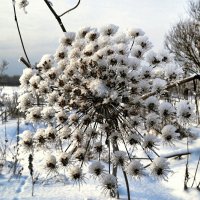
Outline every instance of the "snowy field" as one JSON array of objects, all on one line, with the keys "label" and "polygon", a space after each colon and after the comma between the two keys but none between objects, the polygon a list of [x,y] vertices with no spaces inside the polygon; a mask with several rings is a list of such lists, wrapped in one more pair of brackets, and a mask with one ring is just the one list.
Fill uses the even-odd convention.
[{"label": "snowy field", "polygon": [[[31,181],[29,175],[27,165],[22,174],[21,178],[17,179],[13,177],[13,178],[9,180],[10,176],[8,167],[0,176],[0,200],[18,200],[22,199],[24,200],[28,199],[61,200],[98,200],[111,199],[103,193],[102,189],[98,182],[89,177],[85,181],[79,188],[79,185],[75,185],[68,180],[62,182],[54,180],[46,181],[43,183],[36,183],[35,188],[34,197],[31,197]],[[170,158],[171,169],[174,171],[170,175],[168,181],[160,181],[152,179],[152,177],[148,176],[144,177],[139,180],[129,179],[130,183],[131,193],[132,200],[196,200],[200,199],[200,192],[195,187],[186,191],[183,190],[184,177],[186,158],[184,155],[181,159]],[[200,152],[200,138],[190,143],[190,151],[193,152],[189,159],[189,173],[191,179],[188,186],[192,184],[194,174]],[[12,141],[12,146],[16,140],[17,120],[11,120],[6,125],[7,132],[9,141]],[[162,151],[162,155],[166,156],[166,152],[176,153],[177,152],[186,152],[186,141],[184,140],[173,147],[170,147],[168,150]],[[120,171],[119,182],[120,199],[126,199],[126,190],[122,174]],[[20,123],[20,133],[27,129],[32,129],[32,127],[25,124],[26,123]],[[5,124],[0,124],[0,135],[2,140],[4,136]],[[200,128],[193,128],[193,132],[200,137]],[[198,171],[195,186],[200,179],[200,174]],[[87,166],[85,166],[85,170],[87,170]]]},{"label": "snowy field", "polygon": [[[36,182],[33,197],[31,195],[31,179],[29,175],[27,160],[28,160],[28,156],[24,154],[21,158],[20,163],[25,165],[20,178],[12,177],[10,172],[9,163],[4,167],[0,174],[0,200],[27,200],[31,199],[38,200],[100,200],[114,199],[104,193],[98,181],[90,177],[86,177],[81,186],[74,184],[61,176],[54,179]],[[200,200],[200,191],[197,190],[196,187],[200,180],[200,168],[198,169],[195,183],[193,188],[189,188],[192,184],[200,153],[200,127],[192,127],[192,133],[198,137],[189,143],[189,151],[193,153],[189,157],[189,173],[190,179],[188,183],[189,190],[184,191],[184,180],[186,160],[187,156],[183,156],[179,159],[171,158],[169,160],[172,171],[169,176],[167,181],[161,181],[153,179],[152,176],[145,176],[138,180],[138,179],[129,178],[131,197],[132,200]],[[17,120],[10,120],[6,123],[0,124],[0,140],[3,144],[5,132],[6,131],[8,139],[8,143],[11,149],[16,144]],[[187,152],[187,142],[186,139],[177,142],[174,146],[167,147],[165,146],[160,146],[161,151],[161,156],[168,156],[175,153]],[[125,200],[127,199],[126,189],[124,179],[121,171],[119,169],[119,177],[118,181],[119,187],[120,199]],[[22,119],[20,122],[20,133],[27,129],[31,130],[34,128],[29,124],[25,124]],[[1,92],[7,91],[12,96],[13,91],[17,91],[17,88],[11,89],[6,88]],[[84,166],[84,170],[87,171],[87,166]]]}]

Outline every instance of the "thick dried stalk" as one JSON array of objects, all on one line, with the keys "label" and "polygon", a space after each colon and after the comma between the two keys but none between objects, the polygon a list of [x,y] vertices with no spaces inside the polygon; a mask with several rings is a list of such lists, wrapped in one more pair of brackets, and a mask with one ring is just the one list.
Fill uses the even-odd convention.
[{"label": "thick dried stalk", "polygon": [[[200,80],[200,74],[195,74],[195,75],[182,79],[166,86],[163,90],[163,91],[166,90],[166,91],[170,89],[181,85],[185,83],[189,82],[193,80],[198,79]],[[149,97],[157,94],[156,90],[155,92],[151,92],[143,95],[141,99],[145,100],[146,99]]]}]

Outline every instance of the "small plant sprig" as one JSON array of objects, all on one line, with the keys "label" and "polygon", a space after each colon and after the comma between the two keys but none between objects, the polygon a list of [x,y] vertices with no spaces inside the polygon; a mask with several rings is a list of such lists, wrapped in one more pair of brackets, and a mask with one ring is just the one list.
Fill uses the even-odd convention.
[{"label": "small plant sprig", "polygon": [[35,186],[34,176],[33,161],[33,155],[31,154],[29,154],[28,161],[29,165],[28,163],[28,168],[30,173],[32,185],[32,197],[34,194],[34,184]]}]

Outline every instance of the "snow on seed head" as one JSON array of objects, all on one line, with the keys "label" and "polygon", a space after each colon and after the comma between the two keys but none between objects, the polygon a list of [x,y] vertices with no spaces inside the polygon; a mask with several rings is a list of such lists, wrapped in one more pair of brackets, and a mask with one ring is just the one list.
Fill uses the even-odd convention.
[{"label": "snow on seed head", "polygon": [[159,125],[161,121],[160,116],[153,112],[151,113],[149,113],[146,117],[146,124],[148,128],[157,128]]},{"label": "snow on seed head", "polygon": [[91,175],[92,173],[92,175],[97,177],[101,176],[103,176],[101,175],[105,173],[105,169],[103,168],[105,168],[103,164],[100,163],[102,162],[96,161],[94,162],[90,165],[88,170]]},{"label": "snow on seed head", "polygon": [[148,109],[150,111],[156,111],[157,110],[159,105],[159,101],[158,101],[157,97],[153,96],[150,97],[145,100],[145,105]]},{"label": "snow on seed head", "polygon": [[57,161],[55,156],[50,154],[49,153],[46,157],[45,162],[45,166],[44,167],[47,171],[49,173],[56,173],[57,168],[58,166],[57,165]]},{"label": "snow on seed head", "polygon": [[145,175],[144,168],[144,167],[141,163],[141,162],[137,160],[134,160],[130,162],[125,168],[125,170],[127,173],[128,174],[132,177],[135,178],[139,178]]},{"label": "snow on seed head", "polygon": [[110,193],[115,193],[117,186],[117,178],[114,176],[110,174],[106,174],[102,177],[101,182],[102,188],[105,193],[112,192]]},{"label": "snow on seed head", "polygon": [[177,105],[177,115],[180,121],[183,122],[189,122],[192,118],[193,120],[194,114],[194,108],[188,101],[184,100],[180,101]]},{"label": "snow on seed head", "polygon": [[75,33],[73,32],[66,32],[64,36],[59,40],[61,41],[59,41],[61,45],[65,47],[70,46],[71,46],[73,41],[74,41],[75,37]]},{"label": "snow on seed head", "polygon": [[54,59],[53,61],[53,56],[49,54],[47,54],[43,56],[40,61],[37,65],[37,67],[40,71],[45,72],[46,72],[53,67]]},{"label": "snow on seed head", "polygon": [[143,36],[145,34],[143,30],[138,28],[132,28],[128,30],[128,35],[132,37],[133,38],[140,36]]},{"label": "snow on seed head", "polygon": [[41,120],[42,115],[41,114],[42,108],[38,106],[33,107],[28,109],[27,117],[26,117],[28,121],[33,122],[31,123],[35,123],[39,121],[40,120]]},{"label": "snow on seed head", "polygon": [[165,87],[167,83],[165,80],[159,78],[155,78],[157,79],[154,79],[152,86],[152,91],[155,92],[159,93],[162,92]]},{"label": "snow on seed head", "polygon": [[164,126],[162,130],[161,129],[162,136],[162,140],[163,138],[164,143],[171,144],[175,141],[180,134],[176,132],[177,130],[178,129],[174,126],[169,124],[165,126]]},{"label": "snow on seed head", "polygon": [[[25,9],[29,4],[29,1],[27,0],[19,0],[15,1],[17,2],[19,8],[24,10],[25,13],[27,13]],[[14,3],[16,2],[14,1],[13,1]]]},{"label": "snow on seed head", "polygon": [[85,176],[83,172],[82,173],[82,169],[78,166],[74,166],[70,167],[70,168],[68,172],[69,178],[76,184],[81,184],[84,180],[84,176]]},{"label": "snow on seed head", "polygon": [[113,24],[110,24],[106,25],[100,28],[100,34],[104,35],[105,36],[112,36],[117,32],[119,27]]},{"label": "snow on seed head", "polygon": [[31,131],[27,130],[25,130],[20,136],[21,139],[20,144],[24,147],[26,148],[24,149],[28,149],[28,150],[32,148],[33,142],[33,133]]},{"label": "snow on seed head", "polygon": [[145,149],[150,150],[158,146],[159,139],[154,135],[150,134],[144,136],[142,145]]},{"label": "snow on seed head", "polygon": [[72,163],[71,160],[71,154],[64,152],[63,151],[60,155],[59,160],[60,165],[63,167],[67,167]]},{"label": "snow on seed head", "polygon": [[148,52],[145,57],[145,60],[152,65],[155,65],[153,66],[157,65],[161,62],[160,58],[158,54],[151,50],[151,51]]},{"label": "snow on seed head", "polygon": [[155,176],[155,178],[160,179],[162,179],[167,180],[167,176],[171,171],[169,167],[169,163],[168,163],[167,159],[160,157],[156,158],[155,158],[152,163],[150,167],[151,169],[151,174]]},{"label": "snow on seed head", "polygon": [[172,62],[173,57],[171,53],[170,55],[170,52],[165,49],[164,49],[160,51],[158,55],[159,55],[161,62],[165,63],[169,63]]},{"label": "snow on seed head", "polygon": [[174,64],[168,64],[165,68],[165,75],[168,79],[169,77],[169,80],[176,80],[182,77],[184,72],[183,72],[182,68]]},{"label": "snow on seed head", "polygon": [[27,87],[29,83],[30,78],[34,75],[34,73],[32,69],[28,68],[26,68],[25,70],[24,68],[22,75],[19,80],[21,85],[19,86],[22,88],[27,88]]},{"label": "snow on seed head", "polygon": [[112,162],[114,166],[119,166],[117,165],[124,167],[127,162],[127,153],[123,151],[115,151],[112,156],[111,161]]}]

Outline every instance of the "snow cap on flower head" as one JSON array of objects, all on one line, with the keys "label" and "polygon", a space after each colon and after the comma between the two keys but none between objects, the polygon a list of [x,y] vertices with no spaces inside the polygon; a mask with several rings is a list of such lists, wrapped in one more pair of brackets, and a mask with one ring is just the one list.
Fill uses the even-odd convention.
[{"label": "snow cap on flower head", "polygon": [[119,27],[113,24],[107,24],[109,25],[102,26],[100,29],[100,33],[105,36],[113,36],[117,31]]},{"label": "snow cap on flower head", "polygon": [[172,171],[170,170],[169,165],[169,161],[168,163],[167,159],[160,157],[158,157],[154,159],[150,167],[151,167],[151,173],[158,179],[162,179],[166,180],[167,178],[168,173]]},{"label": "snow cap on flower head", "polygon": [[110,191],[111,192],[115,192],[115,191],[117,187],[117,178],[114,176],[110,174],[106,174],[102,177],[101,181],[102,187],[104,192],[106,193]]},{"label": "snow cap on flower head", "polygon": [[177,105],[177,115],[180,120],[180,121],[184,122],[188,122],[189,121],[193,118],[194,114],[194,108],[188,101],[184,100],[180,101]]},{"label": "snow cap on flower head", "polygon": [[132,161],[127,165],[125,169],[127,173],[128,174],[132,177],[139,178],[144,175],[145,175],[144,171],[144,167],[141,163],[141,162],[137,160],[134,160]]},{"label": "snow cap on flower head", "polygon": [[[29,1],[27,0],[16,0],[17,3],[19,8],[24,10],[25,14],[27,13],[25,9],[29,4]],[[15,0],[13,0],[13,3],[15,3]]]},{"label": "snow cap on flower head", "polygon": [[92,163],[89,167],[89,173],[90,173],[95,176],[97,176],[97,177],[102,175],[102,173],[103,175],[105,171],[104,168],[105,168],[103,164],[100,163],[102,162],[96,161]]},{"label": "snow cap on flower head", "polygon": [[165,125],[161,131],[162,135],[162,139],[163,139],[165,143],[172,144],[174,140],[175,141],[177,139],[180,134],[176,132],[177,130],[178,129],[174,126],[170,124],[166,125]]},{"label": "snow cap on flower head", "polygon": [[132,28],[128,30],[129,37],[130,36],[134,38],[139,36],[143,36],[145,34],[143,30],[138,28]]},{"label": "snow cap on flower head", "polygon": [[69,178],[74,182],[79,184],[84,181],[84,175],[81,168],[78,166],[73,166],[71,167],[70,168],[68,174],[69,174]]}]

